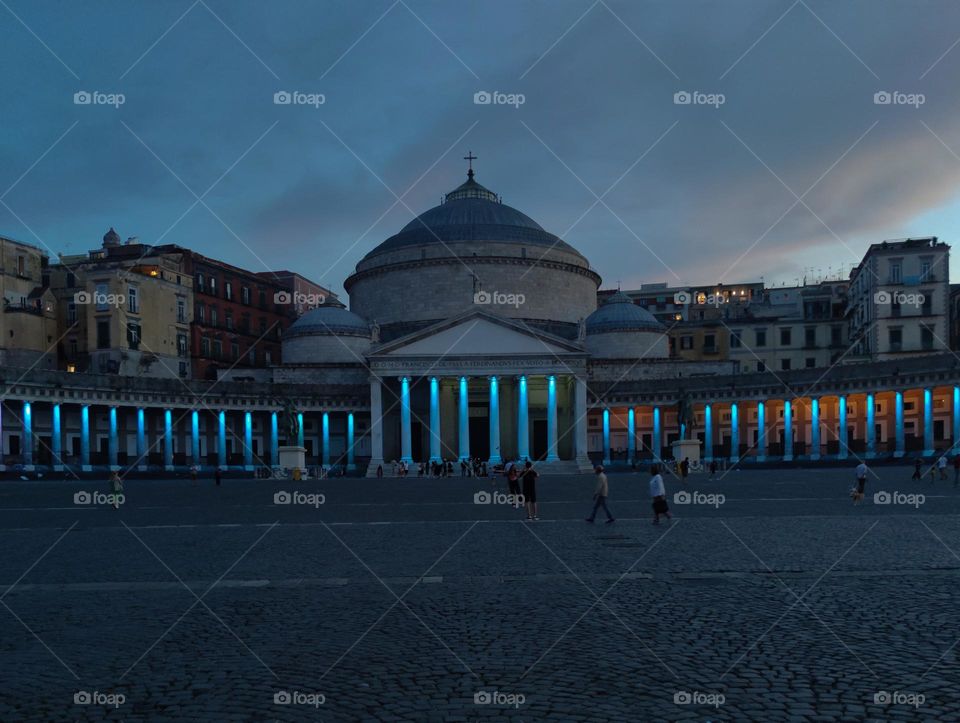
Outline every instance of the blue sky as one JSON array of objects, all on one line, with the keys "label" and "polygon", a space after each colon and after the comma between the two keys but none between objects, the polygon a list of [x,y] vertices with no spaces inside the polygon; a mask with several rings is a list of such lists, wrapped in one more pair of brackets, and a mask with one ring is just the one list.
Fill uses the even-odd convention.
[{"label": "blue sky", "polygon": [[[958,226],[960,173],[960,5],[953,2],[770,2],[497,1],[467,2],[173,0],[161,2],[66,2],[2,0],[0,11],[3,111],[0,138],[0,233],[58,252],[76,253],[96,248],[108,226],[147,242],[174,242],[251,269],[292,268],[338,290],[360,257],[463,180],[467,149],[477,154],[478,180],[582,251],[610,285],[667,281],[677,285],[763,279],[772,284],[850,267],[873,241],[932,234],[952,244]],[[483,90],[524,95],[523,105],[476,105],[473,94]],[[74,104],[78,91],[124,94],[122,106]],[[277,91],[324,94],[323,105],[276,105]],[[681,90],[724,95],[721,106],[674,103]],[[880,90],[923,95],[923,103],[878,105],[873,97]]]}]

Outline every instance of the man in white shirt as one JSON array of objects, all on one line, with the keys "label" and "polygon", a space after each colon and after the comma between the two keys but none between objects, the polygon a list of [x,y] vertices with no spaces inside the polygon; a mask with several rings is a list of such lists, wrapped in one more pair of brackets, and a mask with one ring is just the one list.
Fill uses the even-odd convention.
[{"label": "man in white shirt", "polygon": [[659,524],[659,518],[661,514],[665,514],[668,519],[672,519],[666,499],[666,492],[662,476],[659,473],[659,465],[654,464],[651,469],[652,476],[649,485],[654,515],[654,519],[653,524]]},{"label": "man in white shirt", "polygon": [[854,489],[852,497],[855,505],[860,503],[863,499],[868,467],[862,459],[856,468],[856,488]]}]

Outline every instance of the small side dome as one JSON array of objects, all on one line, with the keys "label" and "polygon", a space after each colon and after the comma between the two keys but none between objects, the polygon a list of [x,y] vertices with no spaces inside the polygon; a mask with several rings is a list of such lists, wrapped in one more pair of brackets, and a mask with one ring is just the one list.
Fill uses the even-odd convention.
[{"label": "small side dome", "polygon": [[664,327],[650,312],[634,303],[630,297],[618,290],[615,294],[608,297],[600,307],[586,318],[586,331],[588,336],[594,334],[623,331],[663,331]]},{"label": "small side dome", "polygon": [[321,364],[325,363],[350,364],[362,363],[364,354],[369,351],[372,336],[370,325],[360,316],[348,310],[338,301],[329,302],[304,314],[285,331],[282,338],[282,356],[285,364]]},{"label": "small side dome", "polygon": [[121,238],[112,226],[107,233],[103,237],[103,246],[106,247],[119,246],[121,242]]}]

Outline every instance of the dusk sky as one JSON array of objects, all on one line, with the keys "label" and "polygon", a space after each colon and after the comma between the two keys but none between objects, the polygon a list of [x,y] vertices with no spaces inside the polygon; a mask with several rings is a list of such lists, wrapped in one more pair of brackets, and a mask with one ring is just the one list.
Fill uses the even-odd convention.
[{"label": "dusk sky", "polygon": [[[476,154],[477,180],[585,254],[609,287],[663,281],[676,285],[760,280],[777,284],[849,270],[873,241],[934,234],[952,245],[960,228],[960,4],[952,1],[619,2],[586,0],[255,2],[214,0],[146,2],[0,0],[3,107],[0,138],[0,234],[35,244],[54,255],[96,249],[108,227],[148,243],[177,243],[254,271],[291,268],[342,293],[342,283],[363,255],[465,179],[467,150]],[[274,103],[277,91],[324,94],[323,105]],[[475,104],[479,91],[522,94],[523,105]],[[676,104],[676,92],[723,94],[723,104]],[[80,91],[123,95],[122,105],[74,103]],[[888,105],[874,101],[882,91],[896,94]]]}]

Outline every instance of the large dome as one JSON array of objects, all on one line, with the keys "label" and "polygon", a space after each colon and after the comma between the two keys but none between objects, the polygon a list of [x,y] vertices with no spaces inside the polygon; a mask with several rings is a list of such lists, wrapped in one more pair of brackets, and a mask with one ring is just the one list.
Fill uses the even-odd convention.
[{"label": "large dome", "polygon": [[[344,285],[350,297],[351,310],[381,327],[384,342],[459,314],[482,302],[485,311],[522,321],[553,334],[575,339],[579,321],[596,309],[596,293],[600,279],[583,255],[520,211],[503,203],[496,193],[476,182],[472,168],[465,182],[445,195],[443,203],[422,213],[363,257]],[[501,304],[481,301],[500,298],[523,299],[520,303]]]},{"label": "large dome", "polygon": [[459,187],[446,195],[444,203],[421,214],[407,224],[400,232],[386,240],[366,255],[365,259],[403,247],[470,241],[499,241],[558,248],[579,255],[574,249],[556,236],[546,231],[526,214],[501,202],[497,195],[476,182],[471,172],[468,180]]}]

